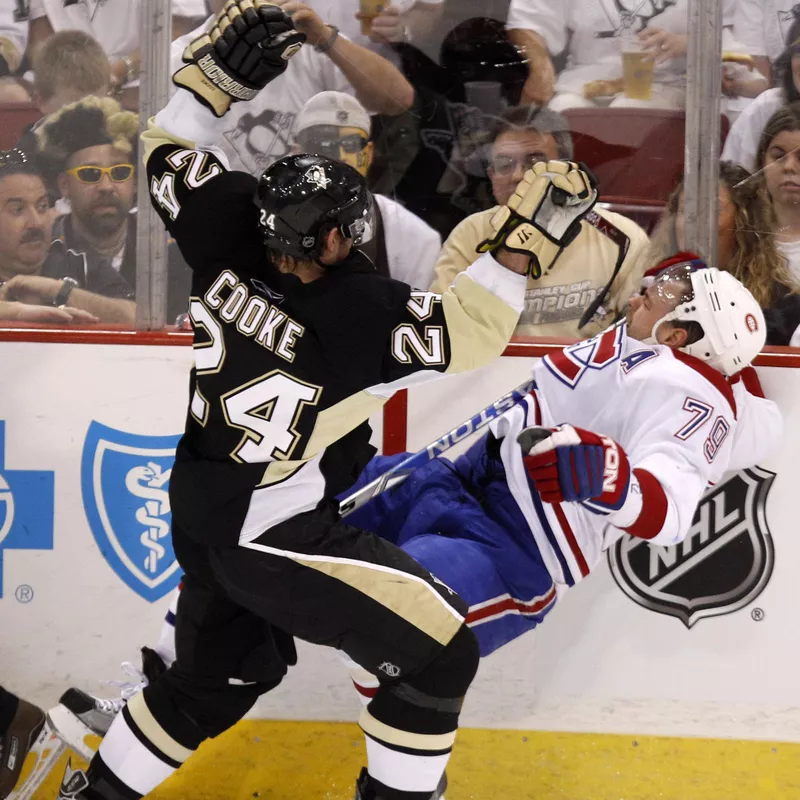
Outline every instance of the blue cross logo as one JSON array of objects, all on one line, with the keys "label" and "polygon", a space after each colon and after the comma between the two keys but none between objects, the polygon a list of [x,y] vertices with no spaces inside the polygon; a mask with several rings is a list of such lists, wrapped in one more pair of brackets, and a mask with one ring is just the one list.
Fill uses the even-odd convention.
[{"label": "blue cross logo", "polygon": [[54,508],[54,471],[39,471],[9,470],[5,468],[5,422],[0,420],[0,598],[3,598],[3,557],[6,550],[19,549],[30,549],[53,550]]}]

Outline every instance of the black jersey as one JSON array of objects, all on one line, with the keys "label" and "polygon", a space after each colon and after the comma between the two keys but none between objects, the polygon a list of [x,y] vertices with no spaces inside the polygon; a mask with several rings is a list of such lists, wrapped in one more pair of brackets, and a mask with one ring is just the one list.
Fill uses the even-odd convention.
[{"label": "black jersey", "polygon": [[179,92],[144,136],[150,196],[193,272],[189,312],[195,335],[195,363],[190,382],[189,413],[170,482],[173,522],[197,540],[235,543],[249,541],[273,525],[315,507],[350,486],[373,452],[367,420],[397,389],[427,373],[431,376],[473,368],[500,354],[517,321],[525,283],[492,261],[457,283],[444,295],[413,291],[406,285],[378,274],[368,259],[357,252],[310,284],[277,270],[267,259],[253,198],[258,181],[247,173],[228,171],[216,154],[186,141],[186,116],[179,114],[180,98],[186,107],[188,93]]}]

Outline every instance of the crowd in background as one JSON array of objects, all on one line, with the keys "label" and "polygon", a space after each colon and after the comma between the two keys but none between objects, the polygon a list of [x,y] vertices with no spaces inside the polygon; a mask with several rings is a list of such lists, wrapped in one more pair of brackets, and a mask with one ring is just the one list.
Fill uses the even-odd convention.
[{"label": "crowd in background", "polygon": [[[418,288],[442,291],[474,260],[496,206],[505,203],[526,170],[537,160],[581,159],[598,173],[601,201],[548,272],[532,275],[518,330],[520,335],[586,338],[618,318],[647,270],[669,253],[684,249],[682,134],[687,81],[688,0],[277,0],[308,39],[285,73],[250,102],[233,104],[220,145],[232,167],[259,175],[267,165],[290,152],[315,152],[348,162],[365,176],[374,195],[378,233],[364,249],[379,271]],[[0,295],[0,322],[134,325],[136,309],[136,173],[138,168],[139,14],[138,0],[0,0]],[[800,5],[787,0],[724,0],[723,65],[723,160],[720,173],[719,266],[744,281],[768,313],[771,344],[800,343],[800,95]],[[202,33],[225,0],[172,0],[172,68],[178,69],[185,46]],[[191,273],[173,243],[168,252],[167,320],[179,325],[187,304]]]}]

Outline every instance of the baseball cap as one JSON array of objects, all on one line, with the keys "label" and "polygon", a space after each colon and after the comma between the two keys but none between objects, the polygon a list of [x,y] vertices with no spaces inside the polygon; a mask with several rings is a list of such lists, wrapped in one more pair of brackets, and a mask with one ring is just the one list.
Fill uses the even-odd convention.
[{"label": "baseball cap", "polygon": [[306,103],[297,115],[296,124],[296,133],[311,127],[320,126],[354,127],[365,131],[369,138],[371,130],[371,120],[366,110],[357,99],[345,93],[333,91],[325,91],[315,95]]}]

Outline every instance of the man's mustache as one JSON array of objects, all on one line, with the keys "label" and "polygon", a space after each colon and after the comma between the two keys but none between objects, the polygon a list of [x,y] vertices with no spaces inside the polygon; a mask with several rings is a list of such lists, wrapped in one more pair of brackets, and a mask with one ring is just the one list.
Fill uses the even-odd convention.
[{"label": "man's mustache", "polygon": [[43,229],[39,228],[32,228],[25,231],[19,243],[23,244],[39,242],[44,242],[46,237]]},{"label": "man's mustache", "polygon": [[114,194],[109,194],[105,195],[101,195],[91,206],[92,210],[102,207],[112,206],[118,210],[122,208],[120,201]]}]

